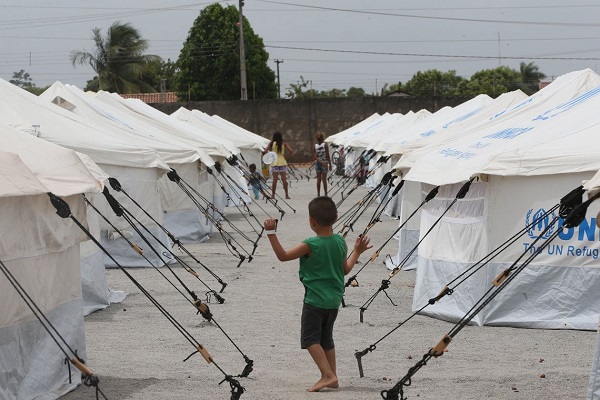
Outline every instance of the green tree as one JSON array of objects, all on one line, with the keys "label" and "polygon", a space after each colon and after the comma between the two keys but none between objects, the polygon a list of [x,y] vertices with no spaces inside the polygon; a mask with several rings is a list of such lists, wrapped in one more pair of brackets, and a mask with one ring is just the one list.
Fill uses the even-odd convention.
[{"label": "green tree", "polygon": [[346,93],[346,96],[351,98],[366,97],[366,93],[365,93],[364,89],[355,87],[350,87]]},{"label": "green tree", "polygon": [[43,87],[38,87],[34,84],[32,79],[29,73],[22,69],[18,72],[14,72],[12,77],[9,82],[19,87],[36,95],[43,93],[49,86]]},{"label": "green tree", "polygon": [[168,59],[167,61],[157,60],[149,62],[141,78],[140,79],[156,90],[154,91],[161,92],[161,84],[163,80],[165,83],[165,91],[175,91],[175,77],[177,73],[176,63]]},{"label": "green tree", "polygon": [[26,89],[30,87],[35,86],[32,81],[32,79],[29,73],[22,69],[18,72],[14,72],[12,77],[9,81],[9,83],[13,84],[21,88]]},{"label": "green tree", "polygon": [[309,94],[309,89],[307,89],[310,82],[304,79],[303,76],[300,76],[300,80],[295,83],[291,83],[286,90],[285,94],[287,98],[292,99],[301,99],[305,98],[314,97],[318,97],[318,94],[315,96],[315,91],[310,88],[310,97]]},{"label": "green tree", "polygon": [[538,90],[539,86],[539,82],[547,76],[544,73],[540,71],[538,66],[536,66],[534,62],[529,63],[521,62],[520,65],[520,70],[521,90],[527,94],[530,95],[534,93]]},{"label": "green tree", "polygon": [[423,72],[419,71],[408,81],[400,89],[415,95],[454,95],[459,94],[459,87],[465,83],[466,79],[456,75],[456,71],[451,70],[445,73],[435,69]]},{"label": "green tree", "polygon": [[469,94],[476,95],[481,94],[496,95],[515,90],[519,87],[521,81],[520,74],[516,71],[506,66],[501,66],[494,69],[488,69],[479,71],[472,75],[470,80],[462,94]]},{"label": "green tree", "polygon": [[138,30],[128,23],[114,22],[108,29],[106,36],[102,36],[100,28],[94,28],[92,38],[95,44],[95,48],[92,52],[75,50],[71,52],[70,59],[73,66],[87,64],[91,66],[97,74],[95,78],[89,81],[86,90],[103,90],[120,93],[129,93],[152,92],[157,91],[141,79],[147,68],[149,63],[159,61],[160,56],[144,54],[148,47],[148,41],[142,38]]},{"label": "green tree", "polygon": [[[240,98],[239,16],[237,8],[233,6],[223,7],[217,3],[204,8],[194,22],[182,49],[177,62],[178,72],[175,80],[179,99],[192,100],[231,100]],[[274,73],[267,65],[269,56],[265,49],[262,38],[255,34],[248,21],[245,17],[243,20],[244,44],[246,55],[248,98],[273,99],[277,97],[277,86]]]},{"label": "green tree", "polygon": [[346,97],[346,89],[339,89],[335,88],[330,90],[322,91],[320,92],[318,97],[325,98],[333,98]]}]

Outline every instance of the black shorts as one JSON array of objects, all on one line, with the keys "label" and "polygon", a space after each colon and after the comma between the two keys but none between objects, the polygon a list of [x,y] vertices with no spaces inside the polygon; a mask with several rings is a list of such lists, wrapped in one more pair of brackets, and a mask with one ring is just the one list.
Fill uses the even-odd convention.
[{"label": "black shorts", "polygon": [[324,350],[330,350],[334,348],[333,333],[333,327],[338,313],[338,309],[324,309],[312,306],[305,303],[303,305],[301,320],[301,348],[305,349],[311,345],[316,344],[320,344]]}]

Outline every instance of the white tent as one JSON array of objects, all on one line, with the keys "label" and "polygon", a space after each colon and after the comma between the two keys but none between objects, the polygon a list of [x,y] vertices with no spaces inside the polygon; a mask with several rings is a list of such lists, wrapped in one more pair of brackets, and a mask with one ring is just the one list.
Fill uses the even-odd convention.
[{"label": "white tent", "polygon": [[[451,202],[462,184],[474,176],[480,177],[463,200],[457,202],[419,246],[418,264],[413,309],[417,309],[439,293],[441,287],[553,206],[563,196],[600,168],[600,117],[597,112],[600,102],[600,77],[588,69],[564,75],[510,112],[455,141],[437,147],[430,146],[426,155],[417,160],[405,176],[406,180],[421,182],[424,194],[435,185],[442,185],[439,195],[424,208],[421,219],[421,232],[427,231]],[[473,320],[477,324],[502,325],[538,328],[595,329],[598,320],[600,277],[591,265],[596,265],[599,253],[598,234],[593,219],[587,218],[579,227],[563,230],[504,291]],[[493,279],[516,260],[529,246],[543,231],[554,213],[528,230],[525,235],[459,287],[454,293],[426,310],[427,314],[449,320],[459,319],[490,286]]]},{"label": "white tent", "polygon": [[[344,142],[350,145],[358,144],[377,151],[378,155],[384,154],[390,157],[389,164],[379,170],[370,185],[378,184],[384,174],[391,170],[392,160],[397,161],[400,155],[399,145],[419,141],[447,128],[453,124],[471,118],[482,110],[494,100],[486,95],[480,95],[453,108],[445,107],[432,114],[424,112],[405,116],[394,121],[387,120],[369,128],[361,134]],[[402,227],[398,233],[397,238],[400,244],[398,254],[391,259],[386,259],[386,263],[391,269],[407,256],[409,251],[418,241],[419,232],[417,222],[420,215],[418,215]],[[388,206],[386,210],[387,214],[400,217],[402,224],[411,211],[406,212],[406,207],[399,206],[402,202],[412,205],[416,192],[412,184],[406,184]],[[403,264],[405,269],[414,268],[414,255]],[[372,167],[379,157],[379,156],[375,156],[370,163]],[[386,201],[382,197],[381,201]]]},{"label": "white tent", "polygon": [[222,119],[216,119],[208,115],[197,110],[191,111],[182,107],[170,115],[172,117],[185,122],[201,130],[211,134],[218,138],[226,139],[234,143],[241,151],[240,156],[249,164],[254,164],[260,169],[262,152],[269,143],[269,140],[238,127]]},{"label": "white tent", "polygon": [[[155,150],[145,145],[141,139],[135,143],[125,141],[116,133],[106,130],[102,131],[86,124],[82,118],[53,104],[49,103],[26,91],[4,81],[0,81],[0,122],[26,132],[30,132],[43,139],[86,154],[112,177],[117,178],[125,188],[130,187],[129,193],[135,198],[143,200],[143,207],[153,215],[160,215],[161,206],[158,196],[158,180],[169,168]],[[127,245],[119,245],[124,239],[111,241],[111,232],[108,228],[100,229],[100,240],[122,266],[147,266],[147,262]],[[93,246],[89,246],[93,254],[83,251],[82,265],[87,268],[93,265],[100,271],[100,265],[110,265],[114,263]],[[93,195],[91,201],[111,220],[116,222],[118,227],[125,226],[121,218],[117,218],[102,195]],[[161,242],[170,245],[169,237],[150,220],[139,212],[139,218],[142,224],[150,229]],[[162,265],[161,261],[149,251],[146,255],[155,265]],[[134,236],[132,241],[139,243],[138,237]],[[195,156],[195,152],[189,151],[190,157]],[[129,208],[129,203],[123,202]]]},{"label": "white tent", "polygon": [[380,119],[381,115],[375,113],[358,123],[340,132],[333,135],[328,136],[324,142],[333,144],[337,146],[342,145],[342,140],[354,136],[359,135],[365,127],[371,124]]},{"label": "white tent", "polygon": [[386,121],[392,115],[388,113],[381,115],[376,113],[355,125],[345,130],[330,136],[325,139],[325,142],[331,144],[333,148],[340,147],[344,158],[344,169],[346,174],[350,174],[354,164],[360,155],[360,151],[358,152],[346,145],[346,142],[362,134],[366,131],[373,129]]},{"label": "white tent", "polygon": [[[527,99],[527,95],[520,91],[514,91],[501,95],[492,101],[488,101],[486,97],[481,98],[475,108],[459,106],[454,109],[445,111],[443,115],[425,119],[405,130],[404,134],[389,138],[375,145],[376,149],[395,149],[388,153],[396,161],[392,164],[394,169],[402,168],[407,169],[406,165],[412,165],[411,160],[417,159],[423,154],[427,154],[427,145],[453,140],[499,116]],[[407,180],[391,206],[390,214],[398,216],[402,225],[422,201],[420,184]],[[398,232],[399,245],[397,255],[386,261],[387,266],[392,269],[406,258],[419,241],[420,211]],[[416,253],[412,253],[408,261],[404,263],[403,269],[408,270],[416,268]]]},{"label": "white tent", "polygon": [[[206,198],[212,199],[213,193],[205,171],[199,175],[199,171],[206,170],[201,165],[214,166],[214,161],[203,149],[182,141],[167,132],[163,132],[156,127],[134,118],[129,114],[97,100],[73,86],[56,82],[41,95],[41,99],[55,104],[79,116],[94,127],[107,131],[133,143],[141,143],[156,149],[161,158],[167,162],[169,166],[176,170],[181,177]],[[212,232],[212,226],[204,217],[190,198],[173,182],[165,175],[159,179],[160,208],[152,216],[160,222],[183,243],[204,241]],[[129,205],[129,201],[123,194],[115,193],[119,201]],[[141,211],[132,204],[130,210],[140,217]],[[129,188],[123,184],[123,189],[129,192]],[[104,229],[109,229],[106,224],[102,224]],[[118,227],[128,229],[127,225]]]},{"label": "white tent", "polygon": [[138,99],[125,99],[114,93],[100,91],[94,95],[97,99],[147,122],[158,127],[165,132],[169,132],[180,140],[204,148],[208,154],[214,158],[241,188],[241,190],[225,187],[229,195],[228,199],[221,195],[221,190],[215,186],[213,203],[221,209],[229,199],[236,204],[240,204],[240,197],[246,202],[251,202],[250,197],[246,194],[248,190],[247,183],[242,174],[236,169],[231,168],[225,159],[233,155],[241,154],[239,149],[232,141],[222,138],[216,138],[212,135],[164,113],[150,106]]},{"label": "white tent", "polygon": [[[588,390],[587,397],[588,400],[600,400],[600,322],[597,329],[598,333],[596,338],[595,349]],[[600,190],[600,171],[594,175],[592,179],[583,182],[584,189],[587,191],[589,197],[597,194]],[[600,212],[596,217],[596,224],[599,225],[600,217]]]},{"label": "white tent", "polygon": [[[158,198],[152,195],[156,190],[158,176],[162,175],[168,167],[158,156],[155,150],[136,144],[127,143],[109,132],[101,132],[85,124],[75,115],[43,101],[36,96],[0,79],[0,124],[12,127],[26,133],[34,135],[51,142],[86,154],[105,170],[118,169],[117,173],[108,171],[113,176],[121,180],[133,180],[143,193],[146,204],[158,203]],[[86,313],[105,307],[111,302],[120,301],[106,286],[103,255],[97,247],[89,241],[82,244],[81,255],[83,289]],[[98,232],[97,225],[89,226],[94,232]],[[99,205],[106,203],[102,198],[95,203]],[[147,176],[152,175],[151,181]],[[127,254],[133,253],[128,249]]]},{"label": "white tent", "polygon": [[[0,209],[0,229],[4,234],[0,243],[0,259],[69,345],[82,359],[86,358],[80,261],[80,242],[87,239],[82,230],[70,220],[58,216],[46,193],[51,192],[67,201],[74,216],[86,225],[86,209],[81,193],[100,192],[107,177],[88,157],[21,132],[0,125]],[[0,276],[0,302],[2,309],[0,316],[0,398],[8,400],[42,398],[54,400],[80,383],[79,373],[73,371],[71,384],[64,355],[2,273]]]}]

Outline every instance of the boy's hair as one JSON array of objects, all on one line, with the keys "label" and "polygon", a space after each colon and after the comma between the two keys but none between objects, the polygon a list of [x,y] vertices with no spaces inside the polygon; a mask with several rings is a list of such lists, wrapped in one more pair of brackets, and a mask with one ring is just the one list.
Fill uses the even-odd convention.
[{"label": "boy's hair", "polygon": [[322,132],[318,132],[316,135],[316,140],[320,145],[324,140],[324,134]]},{"label": "boy's hair", "polygon": [[315,198],[309,202],[308,208],[309,210],[309,216],[313,218],[319,226],[330,226],[334,224],[337,219],[337,211],[336,206],[334,202],[330,197],[326,196],[321,196]]},{"label": "boy's hair", "polygon": [[252,171],[256,170],[256,165],[253,163],[249,165],[249,170]]}]

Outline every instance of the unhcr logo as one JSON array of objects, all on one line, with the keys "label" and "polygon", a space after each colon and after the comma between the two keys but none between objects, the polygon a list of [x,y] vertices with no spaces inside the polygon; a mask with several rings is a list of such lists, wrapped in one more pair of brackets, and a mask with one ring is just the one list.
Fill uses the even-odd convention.
[{"label": "unhcr logo", "polygon": [[[526,219],[526,226],[530,227],[528,228],[527,232],[530,238],[535,239],[539,238],[544,239],[548,239],[553,232],[555,228],[553,225],[549,230],[545,231],[548,227],[550,223],[556,216],[554,212],[547,214],[547,211],[542,208],[533,213],[533,209],[531,209],[527,212]],[[534,224],[530,226],[534,222]]]}]

